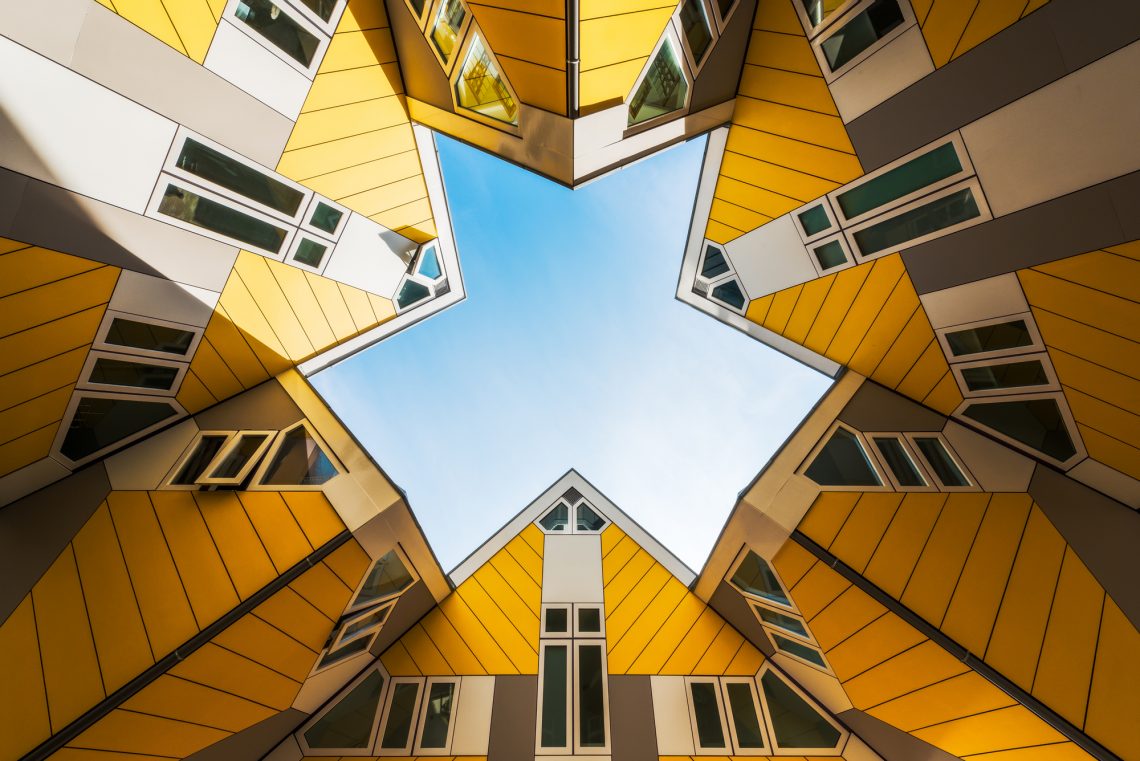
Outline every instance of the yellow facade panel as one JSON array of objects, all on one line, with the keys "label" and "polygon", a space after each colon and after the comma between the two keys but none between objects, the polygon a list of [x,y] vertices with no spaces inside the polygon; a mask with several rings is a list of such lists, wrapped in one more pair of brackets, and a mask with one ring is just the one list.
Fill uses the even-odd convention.
[{"label": "yellow facade panel", "polygon": [[[604,565],[605,559],[614,548],[627,536],[624,531],[615,524],[611,523],[602,531],[600,538],[601,544],[601,553]],[[540,532],[539,536],[543,536]]]},{"label": "yellow facade panel", "polygon": [[[634,662],[627,668],[627,673],[642,674],[655,674],[660,673],[685,636],[708,608],[695,594],[685,594],[672,611],[656,629],[647,643],[635,657]],[[611,671],[613,662],[611,658]]]},{"label": "yellow facade panel", "polygon": [[234,492],[218,491],[192,493],[228,573],[240,598],[246,599],[270,582],[278,575],[257,533]]},{"label": "yellow facade panel", "polygon": [[741,123],[734,123],[730,129],[726,144],[726,151],[749,156],[799,172],[829,181],[837,186],[862,176],[862,169],[857,156],[850,152],[831,149],[751,128]]},{"label": "yellow facade panel", "polygon": [[799,18],[792,5],[784,0],[759,0],[753,22],[753,28],[759,30],[766,30],[786,34],[802,36],[804,32]]},{"label": "yellow facade panel", "polygon": [[413,148],[352,166],[328,172],[306,180],[305,184],[317,192],[339,201],[391,183],[423,176],[418,152]]},{"label": "yellow facade panel", "polygon": [[507,58],[529,62],[553,69],[566,69],[566,26],[564,20],[530,12],[507,9],[481,4],[473,4],[472,12],[486,38],[488,45],[500,60]]},{"label": "yellow facade panel", "polygon": [[849,637],[826,653],[828,661],[837,677],[845,682],[926,640],[919,632],[895,615],[888,614],[880,617]]},{"label": "yellow facade panel", "polygon": [[1106,251],[1096,251],[1058,260],[1035,266],[1033,270],[1091,289],[1118,296],[1133,302],[1140,302],[1140,260]]},{"label": "yellow facade panel", "polygon": [[419,673],[430,676],[437,675],[451,675],[453,672],[448,662],[425,631],[423,627],[418,624],[410,629],[401,637],[400,641],[415,664]]},{"label": "yellow facade panel", "polygon": [[[584,20],[597,18],[617,14],[623,14],[659,8],[668,7],[668,4],[660,0],[580,0],[579,17]],[[560,15],[561,11],[553,14],[548,11],[548,15]]]},{"label": "yellow facade panel", "polygon": [[840,327],[846,322],[849,311],[872,268],[860,266],[843,270],[835,275],[834,283],[825,301],[821,306],[803,344],[808,348],[819,353],[825,353]]},{"label": "yellow facade panel", "polygon": [[[191,364],[191,368],[195,376],[199,379],[214,398],[220,400],[235,395],[243,390],[243,385],[234,374],[230,367],[222,358],[207,338],[200,342]],[[219,318],[216,314],[211,322]]]},{"label": "yellow facade panel", "polygon": [[856,587],[849,587],[810,620],[810,629],[820,646],[826,650],[835,646],[885,613],[886,609],[879,603]]},{"label": "yellow facade panel", "polygon": [[246,513],[271,560],[278,575],[282,573],[308,555],[313,549],[278,492],[239,492],[238,496]]},{"label": "yellow facade panel", "polygon": [[28,595],[0,625],[0,669],[4,675],[5,688],[0,691],[0,753],[6,758],[18,758],[51,735],[51,729],[31,595]]},{"label": "yellow facade panel", "polygon": [[1085,724],[1083,729],[1122,758],[1140,758],[1140,734],[1136,730],[1136,718],[1140,713],[1140,692],[1135,688],[1140,681],[1140,634],[1109,597],[1105,602]]},{"label": "yellow facade panel", "polygon": [[534,674],[538,672],[538,657],[536,645],[523,636],[497,606],[494,601],[476,581],[469,579],[458,587],[455,593],[459,595],[502,649],[519,673]]},{"label": "yellow facade panel", "polygon": [[775,293],[772,304],[764,320],[763,327],[778,333],[782,334],[786,326],[803,287],[802,285],[798,285]]},{"label": "yellow facade panel", "polygon": [[104,266],[16,293],[0,300],[0,336],[6,336],[35,327],[95,306],[107,303],[115,286],[120,270],[114,267]]},{"label": "yellow facade panel", "polygon": [[[1054,368],[1066,389],[1074,389],[1097,397],[1129,413],[1140,414],[1140,379],[1109,368],[1050,346],[1049,352]],[[1126,355],[1115,360],[1114,365],[1124,370],[1132,361],[1131,354],[1140,355],[1135,344],[1118,339],[1124,346],[1119,347]],[[1102,332],[1096,331],[1099,336],[1107,336]],[[1085,351],[1085,357],[1089,357],[1091,352]],[[1136,372],[1140,373],[1140,368],[1136,368]],[[1130,373],[1133,368],[1127,368]]]},{"label": "yellow facade panel", "polygon": [[799,35],[775,33],[762,30],[752,32],[746,56],[746,63],[755,66],[769,67],[817,77],[821,76],[819,66],[809,44],[803,34],[801,26]]},{"label": "yellow facade panel", "polygon": [[505,551],[514,561],[518,563],[537,585],[541,586],[543,569],[542,556],[535,548],[533,543],[520,535],[506,544]]},{"label": "yellow facade panel", "polygon": [[313,547],[318,548],[345,530],[345,525],[322,492],[282,492],[281,494],[293,516]]},{"label": "yellow facade panel", "polygon": [[721,174],[718,179],[714,197],[752,211],[769,218],[775,218],[787,212],[796,202],[792,199],[766,189]]},{"label": "yellow facade panel", "polygon": [[[237,329],[241,336],[267,372],[273,374],[283,371],[292,364],[280,339],[248,287],[239,274],[235,270],[229,277],[219,300],[219,306]],[[253,256],[252,254],[244,253],[238,257]]]},{"label": "yellow facade panel", "polygon": [[422,176],[418,175],[380,186],[371,188],[363,192],[338,199],[343,204],[391,229],[397,229],[402,225],[413,224],[424,219],[414,212],[414,208],[405,208],[427,199],[427,190]]},{"label": "yellow facade panel", "polygon": [[[581,72],[586,72],[619,63],[649,56],[677,6],[654,0],[653,7],[625,12],[618,12],[611,7],[608,16],[582,17],[579,26]],[[623,89],[627,93],[632,87],[634,79],[630,79]]]},{"label": "yellow facade panel", "polygon": [[961,572],[965,564],[990,498],[988,494],[955,493],[948,495],[946,503],[936,522],[901,598],[903,604],[933,625],[940,626]]},{"label": "yellow facade panel", "polygon": [[762,324],[769,310],[774,299],[774,293],[757,299],[752,299],[749,303],[746,311],[745,318],[757,324]]},{"label": "yellow facade panel", "polygon": [[72,394],[72,387],[64,387],[39,395],[0,412],[0,442],[6,443],[49,425],[57,424],[62,418]]},{"label": "yellow facade panel", "polygon": [[361,134],[365,132],[397,126],[407,121],[408,117],[403,95],[396,95],[309,112],[299,118],[288,142],[287,150],[295,150]]},{"label": "yellow facade panel", "polygon": [[420,623],[427,635],[446,661],[451,671],[457,674],[485,674],[487,671],[464,639],[439,608],[435,608]]},{"label": "yellow facade panel", "polygon": [[299,320],[311,344],[319,351],[331,346],[345,336],[335,336],[317,298],[309,284],[308,273],[298,268],[270,260],[266,260],[270,270]]},{"label": "yellow facade panel", "polygon": [[915,691],[868,710],[869,714],[905,731],[913,731],[917,729],[999,709],[1013,705],[1015,701],[975,672],[968,671],[958,675]]},{"label": "yellow facade panel", "polygon": [[954,410],[960,405],[963,399],[960,389],[952,373],[948,371],[922,400],[923,404],[947,416],[951,415]]},{"label": "yellow facade panel", "polygon": [[1018,705],[954,720],[915,731],[915,736],[956,756],[964,756],[999,750],[1034,746],[1060,742],[1066,739],[1026,708]]},{"label": "yellow facade panel", "polygon": [[541,603],[541,588],[514,558],[510,553],[499,551],[488,562],[489,567],[494,570],[515,596],[521,599],[535,616],[539,615]]},{"label": "yellow facade panel", "polygon": [[724,626],[723,620],[712,608],[705,607],[661,668],[660,673],[666,675],[686,675],[695,673],[695,668],[713,640]]},{"label": "yellow facade panel", "polygon": [[514,88],[520,100],[532,106],[562,115],[566,114],[566,87],[567,75],[564,70],[506,57],[499,57],[498,60],[508,81]]},{"label": "yellow facade panel", "polygon": [[1079,433],[1085,444],[1090,457],[1136,479],[1140,479],[1140,450],[1091,428],[1078,424]]},{"label": "yellow facade panel", "polygon": [[[425,196],[398,206],[367,215],[370,219],[408,238],[417,243],[421,243],[435,236],[435,228],[431,216],[431,207],[425,191]],[[409,192],[410,184],[401,186],[400,192]]]},{"label": "yellow facade panel", "polygon": [[790,591],[791,598],[801,614],[809,620],[830,604],[851,585],[843,577],[822,563],[817,562]]},{"label": "yellow facade panel", "polygon": [[79,373],[86,359],[88,350],[86,346],[82,346],[27,366],[0,377],[0,410],[6,410],[31,398],[45,389],[55,389],[64,386],[73,386],[78,380]]},{"label": "yellow facade panel", "polygon": [[[223,305],[219,303],[205,332],[204,341],[200,344],[199,353],[202,346],[208,344],[214,354],[224,367],[227,376],[232,375],[241,387],[247,389],[268,379],[270,375],[246,340],[233,317],[228,314]],[[199,354],[196,354],[191,364],[195,369],[200,379],[208,377],[211,373],[199,362]],[[212,374],[221,375],[216,369]],[[216,382],[210,386],[218,386]]]},{"label": "yellow facade panel", "polygon": [[254,614],[312,650],[319,651],[323,648],[326,639],[334,625],[334,621],[330,620],[292,589],[287,587],[275,594],[256,608]]},{"label": "yellow facade panel", "polygon": [[818,75],[808,75],[765,66],[746,65],[743,70],[739,87],[738,94],[759,100],[768,101],[824,114],[839,116],[825,81]]},{"label": "yellow facade panel", "polygon": [[923,35],[936,68],[943,66],[951,60],[956,46],[963,34],[979,0],[934,0],[933,4],[922,28]]},{"label": "yellow facade panel", "polygon": [[816,561],[815,557],[797,542],[786,542],[772,558],[771,565],[785,586],[790,589],[802,578]]},{"label": "yellow facade panel", "polygon": [[342,32],[364,29],[384,28],[390,26],[384,3],[374,3],[367,0],[349,0],[344,14],[338,26],[337,31]]},{"label": "yellow facade panel", "polygon": [[398,63],[388,63],[380,65],[372,65],[344,70],[319,73],[314,79],[300,114],[322,110],[348,104],[403,94],[403,88],[399,73]]},{"label": "yellow facade panel", "polygon": [[237,732],[273,715],[273,710],[236,696],[176,677],[164,674],[124,702],[121,707],[126,710],[215,728],[231,732]]},{"label": "yellow facade panel", "polygon": [[726,676],[742,676],[753,677],[759,670],[766,659],[758,649],[745,639],[742,643],[732,661],[727,665],[722,673]]},{"label": "yellow facade panel", "polygon": [[452,593],[441,603],[438,608],[488,674],[519,674],[519,670],[503,650],[502,645],[492,634],[466,602],[458,594]]},{"label": "yellow facade panel", "polygon": [[748,98],[738,98],[733,116],[734,122],[743,124],[751,128],[843,152],[854,154],[854,150],[841,120],[836,116],[828,115],[776,103]]},{"label": "yellow facade panel", "polygon": [[334,35],[320,67],[320,73],[325,73],[395,62],[396,56],[391,34],[388,28],[353,31],[339,31]]},{"label": "yellow facade panel", "polygon": [[339,283],[335,283],[341,294],[358,331],[362,331],[373,326],[377,323],[377,318],[373,310],[367,292]]},{"label": "yellow facade panel", "polygon": [[114,0],[114,9],[119,15],[181,53],[188,54],[165,8],[161,2],[156,3],[151,0]]},{"label": "yellow facade panel", "polygon": [[255,615],[247,614],[240,618],[215,637],[213,642],[231,651],[266,666],[299,682],[303,682],[310,672],[318,653],[295,640]]},{"label": "yellow facade panel", "polygon": [[1048,346],[1059,377],[1067,384],[1088,391],[1089,381],[1094,383],[1091,388],[1099,388],[1098,368],[1101,372],[1106,369],[1134,379],[1140,378],[1140,355],[1135,342],[1045,310],[1034,307],[1033,313],[1044,341]]},{"label": "yellow facade panel", "polygon": [[89,346],[94,339],[97,328],[105,313],[105,306],[99,305],[23,331],[0,338],[0,376],[80,346]]},{"label": "yellow facade panel", "polygon": [[623,533],[611,550],[603,555],[602,568],[602,575],[603,587],[608,586],[613,579],[641,549],[634,540]]},{"label": "yellow facade panel", "polygon": [[902,503],[875,550],[866,568],[865,577],[896,600],[900,598],[946,500],[946,495],[934,493],[911,493],[905,495]]},{"label": "yellow facade panel", "polygon": [[857,504],[830,548],[831,553],[857,571],[862,573],[904,499],[902,494],[879,492],[866,492],[861,495]]},{"label": "yellow facade panel", "polygon": [[896,388],[898,392],[917,400],[925,399],[943,379],[949,375],[950,371],[944,354],[938,342],[932,338],[930,343],[919,357],[915,363]]},{"label": "yellow facade panel", "polygon": [[1005,0],[979,0],[960,39],[955,46],[952,57],[958,57],[1017,21],[1021,16],[1023,9],[1020,4],[1010,3]]},{"label": "yellow facade panel", "polygon": [[622,102],[631,92],[633,84],[649,60],[647,56],[588,70],[581,70],[579,76],[579,104],[583,114]]},{"label": "yellow facade panel", "polygon": [[[1134,414],[1112,403],[1115,399],[1110,401],[1087,394],[1064,385],[1064,391],[1074,418],[1079,424],[1089,427],[1118,440],[1134,448],[1140,447],[1140,415]],[[1140,404],[1140,398],[1120,400],[1125,403]]]},{"label": "yellow facade panel", "polygon": [[901,257],[895,254],[853,267],[850,271],[859,270],[870,270],[825,351],[826,356],[842,364],[848,363],[904,273]]},{"label": "yellow facade panel", "polygon": [[0,238],[0,281],[0,299],[53,282],[69,278],[105,266],[99,262],[6,239]]},{"label": "yellow facade panel", "polygon": [[715,221],[711,219],[706,226],[705,237],[710,240],[723,245],[744,234],[744,232]]},{"label": "yellow facade panel", "polygon": [[354,590],[358,587],[373,564],[372,560],[357,541],[349,541],[342,545],[334,552],[326,557],[323,562],[341,581],[348,588]]},{"label": "yellow facade panel", "polygon": [[742,635],[725,622],[693,669],[694,673],[723,675],[742,647],[753,647],[746,643]]},{"label": "yellow facade panel", "polygon": [[603,594],[607,615],[612,613],[643,577],[652,569],[658,565],[648,553],[639,547],[636,553],[604,587]]},{"label": "yellow facade panel", "polygon": [[662,593],[668,581],[674,577],[660,564],[654,562],[647,572],[637,580],[628,593],[612,606],[607,604],[605,609],[606,623],[605,627],[608,645],[611,651],[621,640],[631,626],[640,620],[653,601]]},{"label": "yellow facade panel", "polygon": [[539,635],[539,606],[533,597],[525,601],[491,563],[486,563],[472,575],[503,611],[523,636],[531,643],[536,643]]},{"label": "yellow facade panel", "polygon": [[209,687],[215,688],[280,711],[289,707],[300,686],[298,682],[234,653],[211,642],[194,651],[190,656],[171,667],[169,674]]},{"label": "yellow facade panel", "polygon": [[809,281],[804,284],[799,297],[786,325],[783,332],[784,336],[797,343],[803,344],[813,323],[830,292],[837,276],[832,275]]},{"label": "yellow facade panel", "polygon": [[345,585],[324,563],[318,563],[288,585],[303,598],[330,619],[337,620],[345,608],[352,590]]},{"label": "yellow facade panel", "polygon": [[276,169],[285,176],[308,185],[333,172],[348,171],[357,166],[415,149],[414,134],[409,123],[382,128],[364,124],[364,131],[351,137],[298,149],[286,149]]},{"label": "yellow facade panel", "polygon": [[242,251],[234,266],[234,273],[239,276],[250,295],[283,347],[286,357],[295,362],[306,358],[314,353],[314,348],[307,337],[296,315],[272,274],[265,258]]},{"label": "yellow facade panel", "polygon": [[103,750],[128,757],[134,754],[176,754],[177,759],[188,756],[207,746],[228,737],[230,733],[219,729],[135,712],[120,708],[112,711],[72,741],[71,746],[84,749]]},{"label": "yellow facade panel", "polygon": [[380,661],[391,676],[420,676],[421,674],[417,665],[400,640],[390,645],[380,657]]},{"label": "yellow facade panel", "polygon": [[869,328],[859,341],[850,361],[850,368],[863,375],[870,377],[883,359],[918,308],[919,302],[915,291],[908,277],[904,271]]},{"label": "yellow facade panel", "polygon": [[46,457],[57,432],[58,424],[52,423],[40,429],[0,446],[0,476],[6,475],[41,459]]},{"label": "yellow facade panel", "polygon": [[166,11],[188,56],[199,64],[204,62],[219,22],[215,17],[207,0],[162,0],[162,4]]},{"label": "yellow facade panel", "polygon": [[934,342],[933,331],[921,307],[916,308],[871,376],[876,381],[891,388],[899,386]]},{"label": "yellow facade panel", "polygon": [[733,228],[746,231],[750,231],[771,221],[772,217],[758,213],[746,207],[714,197],[710,211],[710,221],[719,222]]},{"label": "yellow facade panel", "polygon": [[[843,684],[844,689],[856,708],[867,710],[912,694],[964,674],[976,675],[966,666],[933,641],[927,640],[904,651]],[[897,715],[891,719],[877,713],[875,715],[901,728],[910,729],[928,725],[944,719],[919,719],[907,722]],[[980,692],[994,688],[983,681],[967,680]],[[982,710],[1013,704],[1008,698],[1005,703],[991,704]],[[950,716],[962,716],[967,711]]]},{"label": "yellow facade panel", "polygon": [[1107,332],[1113,333],[1134,342],[1140,341],[1140,304],[1127,298],[1089,288],[1082,285],[1034,270],[1019,270],[1017,274],[1027,298],[1031,306],[1062,315]]},{"label": "yellow facade panel", "polygon": [[[377,318],[377,324],[381,324],[395,317],[396,313],[394,304],[391,299],[371,294],[367,294],[370,305]],[[408,231],[404,230],[401,234],[408,235]]]},{"label": "yellow facade panel", "polygon": [[747,155],[725,152],[721,169],[722,174],[766,189],[789,199],[787,211],[794,209],[806,202],[822,196],[838,187],[837,183],[779,165],[770,161],[757,159]]}]

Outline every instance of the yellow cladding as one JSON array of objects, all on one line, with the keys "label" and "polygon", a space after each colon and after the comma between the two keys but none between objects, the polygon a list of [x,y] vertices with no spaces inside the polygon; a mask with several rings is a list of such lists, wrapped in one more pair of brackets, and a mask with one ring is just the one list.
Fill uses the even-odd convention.
[{"label": "yellow cladding", "polygon": [[622,102],[630,95],[635,81],[643,69],[676,8],[676,3],[663,0],[593,0],[581,3],[579,27],[580,50],[579,105],[583,114]]},{"label": "yellow cladding", "polygon": [[225,0],[98,0],[105,6],[171,47],[199,63],[203,63],[219,23],[220,15],[225,6]]},{"label": "yellow cladding", "polygon": [[935,67],[940,67],[998,33],[1029,13],[1045,4],[1049,0],[1032,0],[1026,3],[1012,3],[1007,0],[923,0],[913,5]]},{"label": "yellow cladding", "polygon": [[566,48],[565,4],[548,3],[546,7],[503,7],[502,3],[480,4],[468,6],[496,59],[521,101],[533,106],[564,115],[566,111]]},{"label": "yellow cladding", "polygon": [[693,674],[754,675],[765,659],[762,654],[617,526],[612,524],[602,534],[603,552],[602,563],[609,672],[616,674]]},{"label": "yellow cladding", "polygon": [[[735,109],[706,232],[707,238],[723,244],[859,177],[863,172],[791,1],[793,0],[759,0]],[[825,331],[821,330],[818,340],[824,340]]]},{"label": "yellow cladding", "polygon": [[0,477],[46,457],[55,437],[83,365],[118,278],[119,268],[10,240],[0,238]]},{"label": "yellow cladding", "polygon": [[539,613],[541,604],[543,533],[532,524],[512,539],[442,602],[381,655],[384,666],[393,675],[423,675],[538,674]]},{"label": "yellow cladding", "polygon": [[5,758],[19,758],[51,734],[48,704],[31,597],[26,597],[0,626],[0,663],[5,675],[5,687],[0,692],[0,753]]},{"label": "yellow cladding", "polygon": [[1092,252],[1017,271],[1019,278],[1090,457],[1135,478],[1140,478],[1140,297],[1140,241]]},{"label": "yellow cladding", "polygon": [[379,4],[368,0],[350,0],[331,42],[276,170],[419,243],[436,237],[433,217],[406,106],[404,92],[388,21]]},{"label": "yellow cladding", "polygon": [[1140,736],[1136,731],[1136,716],[1140,714],[1140,693],[1135,689],[1140,680],[1140,635],[1112,600],[1106,599],[1102,618],[1094,672],[1089,699],[1085,731],[1096,738],[1122,758],[1140,758]]},{"label": "yellow cladding", "polygon": [[782,335],[945,414],[951,413],[963,400],[898,253],[754,300],[746,316],[764,327]]}]

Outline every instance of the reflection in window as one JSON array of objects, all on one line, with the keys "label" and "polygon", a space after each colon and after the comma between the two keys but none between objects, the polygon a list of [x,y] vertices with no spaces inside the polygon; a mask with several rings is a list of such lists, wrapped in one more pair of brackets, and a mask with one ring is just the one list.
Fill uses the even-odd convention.
[{"label": "reflection in window", "polygon": [[319,201],[310,219],[310,224],[315,228],[331,234],[335,232],[343,216],[343,212]]},{"label": "reflection in window", "polygon": [[954,357],[973,354],[1008,350],[1032,345],[1033,339],[1024,320],[1020,319],[1006,322],[1001,322],[963,330],[948,332],[944,335]]},{"label": "reflection in window", "polygon": [[371,570],[369,575],[354,602],[352,607],[358,607],[401,592],[412,584],[413,578],[395,550],[391,550],[378,560]]},{"label": "reflection in window", "polygon": [[1028,360],[985,366],[962,368],[961,373],[963,380],[970,391],[978,391],[1047,385],[1049,381],[1042,363],[1038,360]]},{"label": "reflection in window", "polygon": [[963,487],[971,485],[938,437],[915,437],[915,442],[920,451],[930,465],[939,481],[946,487]]},{"label": "reflection in window", "polygon": [[718,285],[712,289],[712,297],[724,303],[737,309],[743,309],[746,302],[746,298],[737,280],[734,278]]},{"label": "reflection in window", "polygon": [[461,0],[444,0],[431,31],[431,39],[445,62],[449,60],[457,42],[459,32],[466,16],[466,8]]},{"label": "reflection in window", "polygon": [[81,397],[75,411],[60,449],[61,454],[75,461],[80,460],[176,415],[176,411],[170,404],[165,402],[110,398]]},{"label": "reflection in window", "polygon": [[569,527],[569,507],[564,503],[559,503],[539,520],[539,524],[548,531],[566,531]]},{"label": "reflection in window", "polygon": [[978,217],[981,213],[970,188],[966,188],[939,198],[853,233],[853,237],[861,252],[867,255],[894,248],[911,241]]},{"label": "reflection in window", "polygon": [[777,634],[773,633],[772,637],[775,644],[778,649],[787,653],[791,654],[815,664],[822,668],[826,668],[826,664],[822,656],[816,649],[799,642],[794,641]]},{"label": "reflection in window", "polygon": [[845,0],[801,0],[813,27],[817,27],[837,8],[845,2]]},{"label": "reflection in window", "polygon": [[437,253],[437,249],[435,245],[430,245],[424,248],[418,267],[417,273],[432,280],[438,280],[442,275]]},{"label": "reflection in window", "polygon": [[421,734],[420,747],[426,749],[441,749],[446,748],[454,700],[455,682],[436,682],[431,684],[428,694],[423,729]]},{"label": "reflection in window", "polygon": [[712,43],[712,36],[710,26],[702,0],[683,0],[680,10],[679,19],[694,62],[699,65]]},{"label": "reflection in window", "polygon": [[781,749],[808,748],[814,749],[833,748],[839,743],[840,733],[815,710],[773,672],[769,670],[762,675],[761,682],[775,733],[775,742]]},{"label": "reflection in window", "polygon": [[594,511],[587,504],[583,503],[577,506],[576,511],[576,527],[577,531],[599,531],[605,524],[605,520]]},{"label": "reflection in window", "polygon": [[310,727],[303,735],[310,748],[367,748],[371,738],[372,726],[384,684],[384,677],[377,671],[373,671]]},{"label": "reflection in window", "polygon": [[275,253],[279,252],[287,234],[285,229],[231,208],[223,204],[171,184],[168,185],[158,207],[160,213],[250,245]]},{"label": "reflection in window", "polygon": [[704,278],[712,279],[729,271],[729,266],[721,249],[712,245],[706,245],[704,260],[702,265],[701,274]]},{"label": "reflection in window", "polygon": [[844,428],[836,428],[830,439],[804,473],[820,486],[880,486],[881,482],[857,436]]},{"label": "reflection in window", "polygon": [[304,197],[303,193],[249,166],[192,139],[187,137],[176,163],[176,167],[292,217],[296,213]]},{"label": "reflection in window", "polygon": [[790,606],[790,602],[784,592],[777,578],[765,560],[754,552],[749,551],[731,578],[731,583],[744,592],[785,605]]},{"label": "reflection in window", "polygon": [[901,487],[921,487],[926,485],[925,480],[902,443],[897,437],[874,437],[874,443]]},{"label": "reflection in window", "polygon": [[195,332],[117,317],[113,319],[105,338],[105,343],[142,350],[160,352],[183,356],[187,353],[195,335]]},{"label": "reflection in window", "polygon": [[825,271],[834,267],[847,263],[847,256],[841,243],[837,240],[833,240],[813,249],[813,253],[819,263],[821,271]]},{"label": "reflection in window", "polygon": [[221,462],[208,475],[208,479],[234,479],[238,477],[269,438],[268,434],[247,434],[241,436],[237,444],[231,447]]},{"label": "reflection in window", "polygon": [[229,435],[222,434],[218,435],[205,434],[199,439],[193,452],[185,461],[177,474],[169,483],[177,485],[194,485],[202,475],[207,467],[229,439]]},{"label": "reflection in window", "polygon": [[119,360],[105,357],[98,357],[88,378],[89,382],[103,385],[128,386],[148,389],[171,390],[178,374],[178,368],[164,365],[156,365],[143,362]]},{"label": "reflection in window", "polygon": [[725,685],[728,699],[729,713],[735,732],[736,745],[741,749],[761,749],[766,747],[763,734],[760,725],[758,708],[751,688],[748,684],[741,682],[729,682]]},{"label": "reflection in window", "polygon": [[405,308],[421,301],[430,296],[430,291],[428,287],[416,281],[408,279],[404,283],[396,297],[396,302],[401,308]]},{"label": "reflection in window", "polygon": [[851,189],[836,195],[838,205],[846,218],[851,219],[878,208],[962,171],[962,166],[953,143],[946,143]]},{"label": "reflection in window", "polygon": [[303,424],[286,432],[260,483],[268,485],[321,485],[337,475],[337,471],[330,459]]},{"label": "reflection in window", "polygon": [[634,125],[683,108],[688,87],[678,56],[671,39],[666,37],[630,103],[628,123]]},{"label": "reflection in window", "polygon": [[235,16],[293,59],[307,68],[311,65],[319,45],[319,39],[302,27],[279,6],[269,0],[239,0],[235,9]]},{"label": "reflection in window", "polygon": [[697,732],[697,743],[699,748],[726,748],[725,738],[720,715],[720,709],[716,692],[718,684],[711,682],[698,682],[694,681],[689,684]]},{"label": "reflection in window", "polygon": [[567,699],[568,683],[567,679],[568,649],[567,645],[548,645],[543,648],[542,701],[540,736],[540,748],[565,748],[567,744]]},{"label": "reflection in window", "polygon": [[799,636],[807,638],[808,633],[802,621],[797,617],[786,615],[760,605],[753,606],[761,620],[766,623],[783,629]]},{"label": "reflection in window", "polygon": [[300,0],[305,5],[324,21],[329,21],[334,10],[339,0]]},{"label": "reflection in window", "polygon": [[831,71],[837,71],[902,23],[903,19],[897,0],[875,0],[872,4],[852,19],[822,43],[823,52]]},{"label": "reflection in window", "polygon": [[420,684],[415,682],[411,683],[403,682],[394,685],[392,698],[380,747],[384,749],[403,749],[408,746],[414,718]]},{"label": "reflection in window", "polygon": [[457,98],[459,105],[493,119],[514,125],[518,125],[518,109],[495,62],[491,57],[480,37],[476,35],[471,43],[458,80],[455,86]]},{"label": "reflection in window", "polygon": [[736,4],[737,0],[717,0],[718,9],[720,13],[720,17],[722,20],[726,19],[729,13]]},{"label": "reflection in window", "polygon": [[1066,426],[1057,401],[1051,398],[1028,400],[975,403],[968,406],[962,413],[967,417],[1058,461],[1065,461],[1074,455],[1076,451]]}]

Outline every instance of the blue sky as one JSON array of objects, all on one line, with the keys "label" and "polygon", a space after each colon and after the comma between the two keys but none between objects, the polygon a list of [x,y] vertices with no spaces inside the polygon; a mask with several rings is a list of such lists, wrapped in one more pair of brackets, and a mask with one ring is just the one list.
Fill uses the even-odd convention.
[{"label": "blue sky", "polygon": [[313,377],[314,384],[392,478],[402,488],[445,569],[449,570],[572,466],[695,570],[700,568],[737,497],[830,384],[827,378],[676,300],[674,296],[704,145],[704,138],[686,143],[573,191],[445,137],[437,136],[467,294],[466,301]]}]

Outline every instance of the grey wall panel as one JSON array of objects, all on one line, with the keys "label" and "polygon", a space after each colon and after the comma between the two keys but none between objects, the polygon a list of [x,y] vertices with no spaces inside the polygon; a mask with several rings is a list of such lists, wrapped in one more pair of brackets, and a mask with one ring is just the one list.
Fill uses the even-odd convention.
[{"label": "grey wall panel", "polygon": [[308,718],[308,714],[291,708],[269,717],[221,741],[207,747],[187,757],[186,761],[236,761],[240,759],[251,761],[262,758],[282,740]]},{"label": "grey wall panel", "polygon": [[270,379],[265,382],[195,415],[195,422],[200,430],[271,429],[282,429],[302,419],[304,414],[276,379]]},{"label": "grey wall panel", "polygon": [[609,675],[609,700],[612,758],[618,761],[658,761],[658,753],[652,695],[651,677],[647,675]]},{"label": "grey wall panel", "polygon": [[954,756],[857,709],[853,709],[839,713],[837,717],[886,761],[959,761],[958,757]]},{"label": "grey wall panel", "polygon": [[7,619],[35,584],[96,510],[110,491],[110,484],[103,464],[97,463],[0,509],[0,593],[0,623]]},{"label": "grey wall panel", "polygon": [[772,656],[775,651],[744,597],[722,580],[709,600],[711,607],[768,657]]},{"label": "grey wall panel", "polygon": [[63,65],[70,65],[76,43],[89,8],[98,5],[92,0],[42,0],[32,3],[21,0],[0,0],[0,28],[5,36]]},{"label": "grey wall panel", "polygon": [[1137,239],[1140,235],[1140,172],[1134,172],[906,250],[902,255],[908,273],[919,295]]},{"label": "grey wall panel", "polygon": [[1134,626],[1140,627],[1140,586],[1136,582],[1140,577],[1140,518],[1134,510],[1091,489],[1044,465],[1038,465],[1029,486],[1030,495]]},{"label": "grey wall panel", "polygon": [[450,112],[455,112],[449,81],[412,14],[404,0],[389,0],[385,3],[397,52],[406,93],[412,97]]},{"label": "grey wall panel", "polygon": [[863,383],[839,415],[839,419],[860,431],[874,432],[879,431],[942,431],[947,418],[915,402],[872,381],[868,380]]},{"label": "grey wall panel", "polygon": [[694,83],[690,103],[690,112],[696,112],[734,98],[737,91],[751,34],[751,21],[754,15],[756,6],[755,0],[744,0],[735,11],[726,30],[718,40]]},{"label": "grey wall panel", "polygon": [[370,649],[373,654],[378,656],[424,616],[433,609],[436,603],[425,583],[421,579],[407,589],[400,597]]},{"label": "grey wall panel", "polygon": [[501,675],[496,677],[491,719],[488,755],[488,761],[533,761],[535,757],[536,720],[538,681],[537,675]]}]

